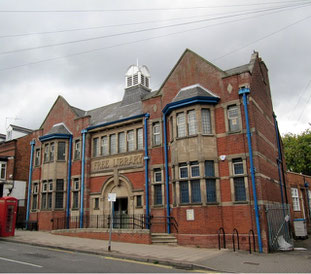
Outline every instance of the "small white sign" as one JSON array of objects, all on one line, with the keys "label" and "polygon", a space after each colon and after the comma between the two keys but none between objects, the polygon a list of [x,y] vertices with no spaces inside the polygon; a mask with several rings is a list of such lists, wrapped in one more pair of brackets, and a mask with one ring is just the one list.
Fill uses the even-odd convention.
[{"label": "small white sign", "polygon": [[116,200],[116,193],[108,193],[108,201],[111,202],[115,202]]},{"label": "small white sign", "polygon": [[187,209],[186,211],[186,215],[187,221],[193,221],[194,219],[194,210],[192,209]]}]

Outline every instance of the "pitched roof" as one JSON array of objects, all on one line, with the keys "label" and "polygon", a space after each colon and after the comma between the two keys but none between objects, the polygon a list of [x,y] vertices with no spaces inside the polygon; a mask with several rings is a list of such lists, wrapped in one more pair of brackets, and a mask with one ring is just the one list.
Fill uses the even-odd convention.
[{"label": "pitched roof", "polygon": [[55,124],[51,129],[46,135],[59,134],[64,134],[68,135],[72,134],[69,129],[68,129],[64,123],[58,123],[60,124]]},{"label": "pitched roof", "polygon": [[187,87],[182,88],[177,94],[173,100],[173,102],[181,101],[182,100],[200,96],[201,97],[215,97],[219,98],[219,97],[209,90],[203,87],[199,84],[195,84]]}]

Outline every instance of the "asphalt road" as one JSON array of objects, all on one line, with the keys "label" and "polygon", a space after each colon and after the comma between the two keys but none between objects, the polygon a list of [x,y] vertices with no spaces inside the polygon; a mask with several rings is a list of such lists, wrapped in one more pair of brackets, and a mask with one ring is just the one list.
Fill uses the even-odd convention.
[{"label": "asphalt road", "polygon": [[0,273],[44,273],[48,272],[53,273],[132,273],[172,273],[189,272],[181,269],[175,269],[171,267],[154,264],[114,258],[67,251],[56,249],[39,247],[23,244],[1,241],[0,242]]}]

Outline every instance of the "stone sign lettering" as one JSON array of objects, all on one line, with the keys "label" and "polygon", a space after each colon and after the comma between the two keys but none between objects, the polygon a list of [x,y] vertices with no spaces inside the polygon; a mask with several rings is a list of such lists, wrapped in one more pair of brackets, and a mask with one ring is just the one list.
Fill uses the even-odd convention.
[{"label": "stone sign lettering", "polygon": [[131,155],[119,157],[100,159],[102,160],[93,160],[91,166],[91,171],[94,172],[98,172],[103,171],[106,169],[117,168],[122,167],[139,166],[143,165],[143,155],[139,154],[137,155]]}]

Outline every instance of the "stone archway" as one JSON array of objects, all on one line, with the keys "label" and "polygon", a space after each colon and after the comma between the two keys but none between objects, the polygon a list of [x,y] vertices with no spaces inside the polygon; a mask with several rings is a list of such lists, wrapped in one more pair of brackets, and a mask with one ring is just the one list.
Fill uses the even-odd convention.
[{"label": "stone archway", "polygon": [[117,179],[114,177],[109,178],[104,185],[101,192],[102,193],[103,203],[103,214],[107,216],[110,212],[110,206],[108,200],[108,193],[116,193],[117,200],[115,204],[115,207],[118,212],[125,214],[129,214],[129,215],[134,213],[134,203],[133,188],[132,184],[127,178],[123,176],[119,176]]}]

